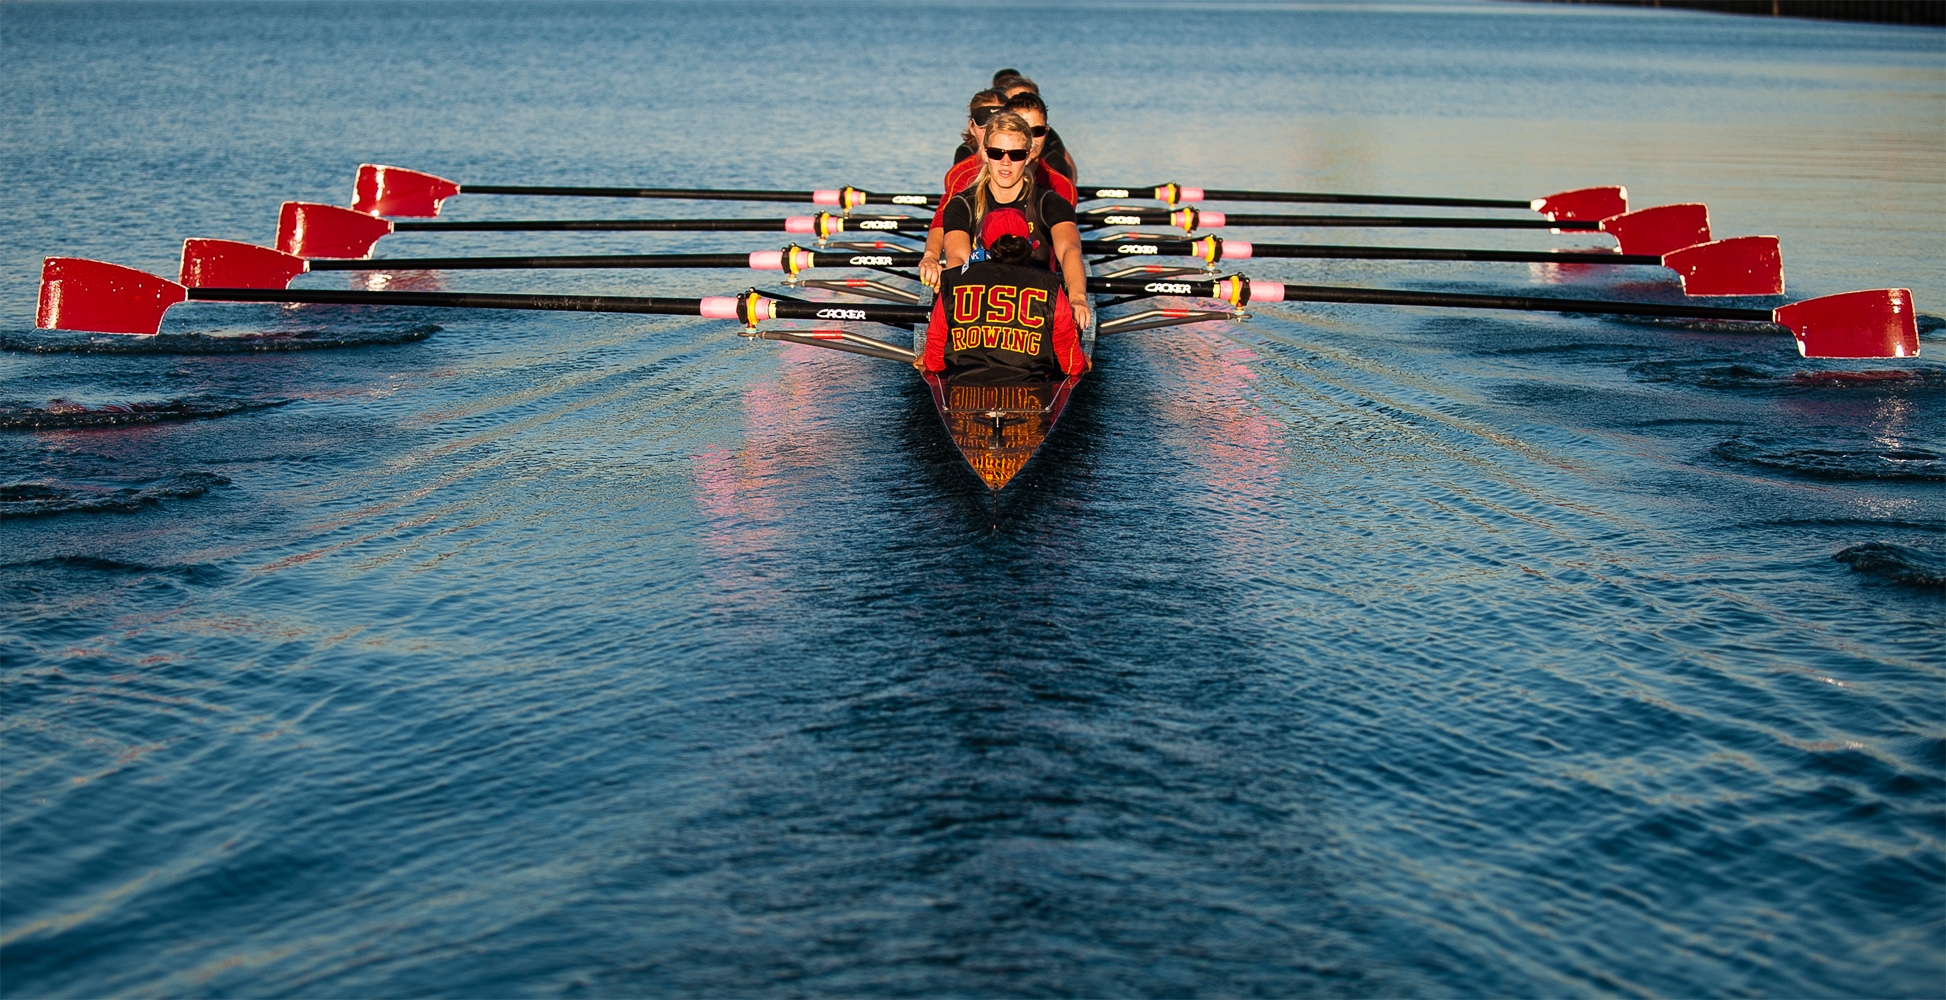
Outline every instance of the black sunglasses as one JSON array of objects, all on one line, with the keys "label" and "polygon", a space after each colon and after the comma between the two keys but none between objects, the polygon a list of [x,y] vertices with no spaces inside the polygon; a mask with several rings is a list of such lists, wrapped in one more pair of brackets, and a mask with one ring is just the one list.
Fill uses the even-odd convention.
[{"label": "black sunglasses", "polygon": [[1028,150],[1022,149],[1004,149],[988,146],[985,151],[988,158],[996,161],[1007,159],[1017,162],[1024,161],[1028,156]]},{"label": "black sunglasses", "polygon": [[991,105],[973,109],[969,113],[970,119],[976,127],[985,127],[988,121],[997,114],[1004,110],[1004,106],[998,105]]},{"label": "black sunglasses", "polygon": [[1031,126],[1030,131],[1033,138],[1044,138],[1050,130],[1048,126],[1044,125],[1040,126]]}]

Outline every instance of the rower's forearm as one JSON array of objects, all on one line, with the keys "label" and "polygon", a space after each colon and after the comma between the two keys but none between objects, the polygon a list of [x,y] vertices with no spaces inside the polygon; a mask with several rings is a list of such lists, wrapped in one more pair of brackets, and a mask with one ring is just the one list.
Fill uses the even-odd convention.
[{"label": "rower's forearm", "polygon": [[929,229],[922,257],[923,255],[937,259],[943,256],[944,230],[940,228]]},{"label": "rower's forearm", "polygon": [[1061,262],[1063,278],[1071,302],[1085,305],[1087,290],[1086,272],[1079,247],[1072,247],[1062,254]]}]

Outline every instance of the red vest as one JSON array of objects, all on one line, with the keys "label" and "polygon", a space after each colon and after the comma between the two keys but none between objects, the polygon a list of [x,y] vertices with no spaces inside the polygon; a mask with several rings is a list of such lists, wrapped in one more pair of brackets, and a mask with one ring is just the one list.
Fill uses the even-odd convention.
[{"label": "red vest", "polygon": [[926,369],[958,375],[977,371],[993,382],[1011,379],[1058,379],[1088,370],[1060,276],[1039,267],[985,261],[963,268],[949,268],[943,273],[927,336]]}]

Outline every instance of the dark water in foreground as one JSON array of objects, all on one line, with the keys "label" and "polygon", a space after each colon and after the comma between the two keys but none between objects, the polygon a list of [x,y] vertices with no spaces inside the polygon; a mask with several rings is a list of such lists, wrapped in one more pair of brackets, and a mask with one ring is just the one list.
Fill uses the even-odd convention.
[{"label": "dark water in foreground", "polygon": [[[956,6],[163,3],[0,5],[0,634],[0,986],[8,996],[1055,995],[1416,995],[1939,996],[1946,984],[1946,657],[1941,656],[1946,338],[1930,332],[1916,362],[1804,362],[1779,335],[1563,316],[1272,305],[1249,321],[1107,338],[1067,426],[993,531],[910,374],[878,362],[736,340],[724,325],[672,318],[190,305],[144,353],[103,353],[30,327],[40,257],[83,254],[169,273],[183,236],[269,240],[280,199],[345,202],[357,162],[397,162],[472,181],[906,189],[942,171],[960,97],[1003,63],[1038,77],[1088,180],[1526,197],[1593,183],[1627,182],[1637,205],[1706,200],[1719,235],[1780,234],[1793,297],[1907,284],[1926,313],[1946,313],[1946,35],[1923,29],[1520,4],[1082,5],[1038,31],[996,30]],[[1674,299],[1668,275],[1498,265],[1258,262],[1258,278]],[[777,247],[775,235],[416,235],[388,238],[381,254],[747,250]],[[417,275],[411,282],[454,289],[727,294],[751,277],[687,271]],[[451,217],[784,215],[790,207],[461,198]],[[1535,248],[1607,245],[1599,236],[1256,230],[1245,239]],[[277,351],[222,351],[267,330]]]}]

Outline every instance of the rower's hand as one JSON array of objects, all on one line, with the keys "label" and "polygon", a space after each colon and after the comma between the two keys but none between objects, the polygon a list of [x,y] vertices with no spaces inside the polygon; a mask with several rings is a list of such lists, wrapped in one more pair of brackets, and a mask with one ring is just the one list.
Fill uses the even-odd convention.
[{"label": "rower's hand", "polygon": [[1083,302],[1072,302],[1073,313],[1077,331],[1085,331],[1089,324],[1091,317],[1091,312],[1088,306]]},{"label": "rower's hand", "polygon": [[942,269],[939,259],[935,257],[922,257],[918,267],[920,278],[923,284],[936,289],[939,285]]}]

